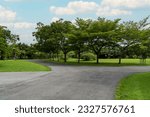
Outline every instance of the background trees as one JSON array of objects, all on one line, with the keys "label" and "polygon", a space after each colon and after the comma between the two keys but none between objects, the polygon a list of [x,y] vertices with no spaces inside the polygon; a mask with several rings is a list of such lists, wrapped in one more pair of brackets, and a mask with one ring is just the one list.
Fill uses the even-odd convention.
[{"label": "background trees", "polygon": [[96,63],[99,63],[99,58],[119,58],[119,64],[121,64],[121,59],[126,57],[133,58],[140,58],[142,63],[144,63],[146,58],[150,56],[150,28],[149,17],[147,17],[142,20],[138,22],[131,21],[123,22],[120,19],[110,20],[103,18],[99,18],[96,20],[87,19],[89,20],[78,18],[74,22],[66,21],[62,19],[59,20],[46,25],[40,22],[37,25],[35,32],[33,32],[33,36],[35,36],[37,43],[29,45],[21,43],[18,43],[20,36],[12,34],[10,30],[3,26],[0,26],[0,59],[6,59],[4,58],[13,59],[17,59],[15,58],[23,59],[46,58],[53,58],[53,60],[57,58],[58,62],[62,57],[65,63],[67,60],[67,53],[72,52],[68,55],[75,56],[80,64],[80,60],[93,60],[95,59],[94,55],[97,58]]},{"label": "background trees", "polygon": [[129,48],[132,48],[134,46],[138,43],[139,43],[140,40],[139,39],[140,35],[139,30],[137,26],[137,23],[132,21],[128,21],[130,22],[125,22],[120,25],[120,28],[118,32],[118,39],[117,46],[119,49],[119,53],[118,51],[119,57],[119,64],[121,64],[121,58],[125,57],[127,54],[132,54],[128,52],[132,52],[131,51],[131,50],[129,51]]},{"label": "background trees", "polygon": [[[73,51],[77,54],[78,62],[79,63],[80,62],[81,54],[84,53],[93,52],[96,56],[97,60],[96,63],[99,63],[99,58],[106,57],[119,58],[119,64],[121,64],[121,58],[138,56],[137,57],[137,58],[141,58],[139,57],[145,58],[149,56],[150,34],[150,26],[148,22],[149,17],[146,18],[138,22],[130,21],[121,23],[121,19],[110,20],[103,18],[99,18],[96,20],[92,20],[90,19],[86,20],[78,18],[76,19],[74,23],[61,19],[55,22],[53,22],[49,25],[45,25],[41,23],[38,23],[36,32],[34,32],[34,36],[36,37],[38,43],[37,43],[39,50],[48,53],[55,54],[59,55],[59,53],[63,52],[64,56],[64,62],[68,61],[67,60],[67,54],[69,51]],[[59,56],[56,57],[59,58]]]},{"label": "background trees", "polygon": [[[6,58],[9,53],[10,52],[15,52],[13,54],[15,57],[16,53],[16,49],[15,51],[16,47],[15,49],[16,42],[19,40],[19,36],[17,35],[12,34],[10,30],[6,29],[8,28],[4,26],[0,26],[0,59],[3,60]],[[9,48],[10,44],[13,48]],[[9,49],[13,49],[13,51],[9,51],[11,50]]]},{"label": "background trees", "polygon": [[99,63],[99,58],[102,48],[110,46],[112,46],[113,42],[113,35],[114,35],[118,25],[119,21],[119,19],[113,20],[115,21],[107,20],[104,18],[98,18],[98,20],[92,22],[90,26],[89,27],[88,34],[89,32],[89,37],[88,44],[91,50],[96,54],[97,58],[97,63]]},{"label": "background trees", "polygon": [[0,59],[3,60],[5,58],[6,54],[7,50],[6,52],[7,48],[7,44],[8,38],[10,36],[10,32],[5,28],[7,27],[0,26]]},{"label": "background trees", "polygon": [[69,35],[68,33],[68,37],[70,41],[69,41],[71,45],[72,50],[73,50],[77,53],[78,63],[80,63],[81,55],[81,53],[87,50],[88,34],[87,30],[88,30],[90,23],[91,25],[91,20],[86,20],[78,18],[77,18],[74,25],[74,28],[71,29],[73,29]]}]

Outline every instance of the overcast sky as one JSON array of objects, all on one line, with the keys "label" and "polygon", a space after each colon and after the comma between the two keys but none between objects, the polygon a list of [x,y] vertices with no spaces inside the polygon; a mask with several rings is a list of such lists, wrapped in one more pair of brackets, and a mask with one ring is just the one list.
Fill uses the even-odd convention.
[{"label": "overcast sky", "polygon": [[34,38],[32,37],[32,33],[34,30],[37,22],[42,22],[46,24],[49,24],[50,22],[58,20],[59,18],[63,18],[63,19],[72,21],[77,17],[88,19],[88,18],[95,19],[98,17],[104,17],[109,19],[113,19],[120,18],[124,21],[133,20],[138,21],[149,15],[150,15],[150,0],[0,0],[0,25],[4,25],[8,27],[13,33],[21,35],[20,36],[21,42],[28,43],[26,44],[32,43]]}]

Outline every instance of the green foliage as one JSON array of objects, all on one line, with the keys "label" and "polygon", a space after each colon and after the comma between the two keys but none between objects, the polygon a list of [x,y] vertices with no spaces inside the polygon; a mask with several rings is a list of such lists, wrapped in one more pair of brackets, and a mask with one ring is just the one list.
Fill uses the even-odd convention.
[{"label": "green foliage", "polygon": [[0,59],[4,60],[3,59],[5,58],[7,50],[7,44],[4,38],[0,37]]},{"label": "green foliage", "polygon": [[[6,29],[8,28],[4,26],[0,26],[0,59],[3,60],[9,56],[7,55],[11,54],[7,52],[13,52],[14,57],[16,55],[16,51],[14,51],[18,49],[14,47],[16,47],[16,43],[19,39],[19,36],[17,35],[12,34],[10,30]],[[11,49],[15,50],[13,51],[9,50]],[[12,48],[9,47],[10,45],[11,47]]]},{"label": "green foliage", "polygon": [[32,57],[32,59],[48,59],[49,57],[50,56],[46,53],[37,51],[37,52],[34,53]]},{"label": "green foliage", "polygon": [[70,58],[76,58],[76,53],[73,51],[71,51],[66,55]]},{"label": "green foliage", "polygon": [[37,31],[33,33],[33,36],[35,36],[37,41],[38,41],[38,43],[37,47],[38,47],[40,51],[52,54],[54,55],[56,52],[58,55],[59,51],[62,51],[64,54],[64,60],[66,63],[66,56],[69,51],[70,51],[70,47],[69,40],[66,35],[72,30],[72,26],[73,26],[71,22],[67,21],[65,21],[62,19],[59,20],[55,22],[53,22],[49,25],[45,25],[41,23],[38,23],[37,26]]},{"label": "green foliage", "polygon": [[88,53],[84,53],[81,55],[81,59],[83,59],[85,61],[89,61],[96,60],[96,58],[94,54],[89,52]]},{"label": "green foliage", "polygon": [[47,53],[51,55],[51,57],[58,55],[61,52],[63,52],[64,56],[59,58],[64,58],[65,63],[67,59],[67,55],[69,51],[73,51],[77,54],[78,62],[79,63],[80,63],[81,53],[88,51],[92,52],[96,55],[97,63],[99,63],[99,57],[104,56],[102,57],[111,58],[119,58],[119,63],[121,63],[121,59],[127,57],[132,58],[135,56],[140,57],[144,59],[150,56],[150,26],[148,21],[149,17],[146,18],[138,22],[131,21],[120,23],[120,19],[110,20],[103,18],[99,18],[96,20],[90,20],[92,19],[85,20],[80,18],[76,18],[75,23],[61,19],[55,22],[53,22],[49,25],[45,25],[41,23],[38,23],[37,26],[36,31],[32,34],[35,36],[38,43],[36,45],[37,50]]}]

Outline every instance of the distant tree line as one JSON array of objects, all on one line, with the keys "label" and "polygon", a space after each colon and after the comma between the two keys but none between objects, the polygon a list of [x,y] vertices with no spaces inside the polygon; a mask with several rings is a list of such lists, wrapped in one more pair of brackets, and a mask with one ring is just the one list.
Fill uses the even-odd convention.
[{"label": "distant tree line", "polygon": [[23,43],[19,43],[19,36],[11,33],[11,31],[4,26],[0,26],[0,60],[9,59],[30,59],[45,58],[49,58],[52,60],[57,59],[58,61],[62,59],[66,62],[68,56],[73,58],[77,58],[79,64],[81,59],[90,60],[91,57],[93,61],[96,55],[96,63],[99,63],[99,58],[118,58],[120,64],[122,58],[139,58],[143,61],[150,56],[150,28],[149,17],[147,17],[142,20],[138,22],[130,21],[124,22],[120,19],[110,20],[103,18],[99,18],[96,20],[87,19],[89,20],[78,18],[74,22],[66,21],[62,19],[55,22],[50,23],[49,25],[45,25],[41,22],[37,23],[37,26],[35,32],[33,32],[33,36],[35,36],[37,43],[29,45]]},{"label": "distant tree line", "polygon": [[60,53],[63,53],[63,58],[65,63],[67,60],[67,54],[71,51],[73,51],[78,59],[78,63],[80,63],[81,57],[82,54],[88,52],[92,53],[96,55],[96,63],[99,63],[99,58],[118,58],[119,60],[119,64],[121,63],[121,59],[126,57],[133,58],[139,58],[144,60],[145,59],[150,56],[150,23],[148,22],[149,18],[150,17],[147,17],[142,20],[138,22],[131,21],[123,22],[120,19],[110,20],[103,18],[98,18],[97,20],[93,20],[89,19],[88,20],[77,18],[74,23],[61,19],[55,22],[50,23],[49,25],[45,25],[41,22],[37,23],[36,31],[32,33],[34,37],[35,36],[37,41],[36,48],[40,51],[48,54],[50,58],[55,58],[60,59]]},{"label": "distant tree line", "polygon": [[36,45],[37,44],[33,44],[29,45],[23,43],[19,43],[19,35],[13,34],[11,32],[8,28],[4,26],[0,26],[0,60],[11,59],[29,59],[42,58],[46,58],[46,53],[41,52],[37,50]]}]

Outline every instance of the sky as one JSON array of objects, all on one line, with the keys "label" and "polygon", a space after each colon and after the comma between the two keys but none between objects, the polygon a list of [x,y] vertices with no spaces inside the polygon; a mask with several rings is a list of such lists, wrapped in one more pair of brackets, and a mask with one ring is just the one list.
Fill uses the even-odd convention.
[{"label": "sky", "polygon": [[34,33],[37,22],[41,22],[45,24],[49,24],[54,21],[56,21],[60,18],[63,18],[64,20],[68,20],[73,22],[77,17],[85,19],[97,19],[98,17],[102,17],[113,20],[121,17],[122,21],[127,21],[131,20],[138,21],[150,15],[150,0],[0,0],[0,25],[6,26],[13,32],[11,33],[18,34],[20,37],[20,42],[28,44],[35,43],[34,39],[35,38],[31,36],[33,31]]}]

